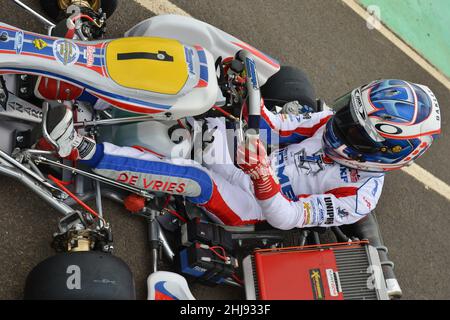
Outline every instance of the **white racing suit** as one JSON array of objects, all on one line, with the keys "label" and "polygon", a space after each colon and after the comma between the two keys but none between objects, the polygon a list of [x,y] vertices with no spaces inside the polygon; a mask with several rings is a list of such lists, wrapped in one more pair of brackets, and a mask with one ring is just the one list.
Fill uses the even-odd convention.
[{"label": "white racing suit", "polygon": [[322,137],[326,122],[332,117],[332,112],[327,111],[296,116],[276,115],[263,108],[261,124],[262,133],[267,128],[269,143],[285,146],[274,151],[269,155],[270,161],[281,186],[281,192],[266,200],[257,200],[254,195],[252,181],[245,173],[234,165],[228,150],[224,119],[216,118],[207,118],[208,126],[216,128],[211,146],[204,152],[202,165],[192,160],[162,158],[150,152],[144,152],[128,147],[120,147],[107,143],[99,144],[93,158],[86,162],[100,175],[150,191],[156,191],[185,196],[191,202],[205,209],[214,221],[228,225],[243,225],[265,220],[274,227],[285,230],[296,228],[319,226],[326,227],[355,223],[374,209],[380,196],[384,180],[384,174],[359,171],[342,166],[328,159],[322,151]]}]

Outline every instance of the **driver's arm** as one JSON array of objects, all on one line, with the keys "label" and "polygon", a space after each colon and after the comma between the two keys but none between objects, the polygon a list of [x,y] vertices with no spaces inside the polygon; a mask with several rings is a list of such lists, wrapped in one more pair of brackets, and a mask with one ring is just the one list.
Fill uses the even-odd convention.
[{"label": "driver's arm", "polygon": [[264,217],[273,227],[285,230],[315,226],[328,227],[354,223],[364,217],[374,209],[379,199],[384,181],[384,174],[370,176],[353,184],[326,191],[322,194],[307,195],[296,201],[291,201],[282,194],[280,184],[267,159],[267,155],[264,146],[259,139],[248,139],[247,144],[239,146],[237,154],[238,164],[243,171],[250,176],[253,183],[254,193]]},{"label": "driver's arm", "polygon": [[260,134],[263,139],[267,141],[267,144],[273,145],[298,143],[309,137],[313,136],[317,130],[325,124],[329,120],[333,113],[330,111],[325,111],[314,113],[303,114],[298,116],[282,114],[275,114],[267,110],[264,106],[261,110],[261,117],[260,126],[261,132]]},{"label": "driver's arm", "polygon": [[376,206],[381,193],[384,180],[384,175],[376,177],[372,177],[360,183],[359,187],[348,187],[332,190],[328,193],[317,195],[311,195],[298,201],[294,202],[284,197],[280,192],[268,199],[257,200],[267,221],[274,227],[280,229],[287,230],[295,228],[314,227],[329,227],[355,223],[373,210]]}]

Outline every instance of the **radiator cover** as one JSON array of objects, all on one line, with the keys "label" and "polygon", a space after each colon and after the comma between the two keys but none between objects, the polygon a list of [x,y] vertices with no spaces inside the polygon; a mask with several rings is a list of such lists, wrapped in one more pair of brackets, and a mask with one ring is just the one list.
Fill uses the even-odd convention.
[{"label": "radiator cover", "polygon": [[279,249],[257,250],[251,255],[245,258],[243,263],[246,294],[248,300],[354,300],[389,300],[387,293],[384,279],[377,251],[365,241],[358,242],[286,248]]}]

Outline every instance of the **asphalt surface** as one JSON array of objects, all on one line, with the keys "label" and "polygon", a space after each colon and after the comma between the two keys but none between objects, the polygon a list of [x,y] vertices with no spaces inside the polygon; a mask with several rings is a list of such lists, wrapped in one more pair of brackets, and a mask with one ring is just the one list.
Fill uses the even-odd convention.
[{"label": "asphalt surface", "polygon": [[[339,1],[321,0],[262,1],[174,0],[172,2],[195,17],[212,24],[236,36],[288,64],[304,68],[315,85],[318,96],[329,102],[353,88],[378,78],[397,78],[425,84],[432,88],[441,104],[443,133],[441,137],[418,163],[446,183],[450,184],[450,171],[448,167],[449,152],[447,105],[450,100],[450,92],[375,30],[367,29],[365,21]],[[390,250],[390,258],[396,263],[396,272],[406,299],[450,299],[450,235],[450,204],[446,199],[427,189],[422,184],[403,172],[394,172],[387,176],[384,190],[377,209],[378,217],[386,244]],[[34,265],[53,254],[49,245],[52,233],[56,230],[58,214],[43,203],[20,184],[8,178],[0,177],[0,284],[0,299],[21,299],[26,275]],[[130,266],[135,276],[139,299],[146,297],[145,280],[150,270],[150,258],[146,240],[146,224],[140,219],[129,215],[118,205],[106,201],[106,217],[112,222],[115,238],[116,255],[124,259]],[[118,37],[135,24],[154,14],[132,1],[121,1],[119,9],[109,22],[108,37]],[[0,0],[0,21],[37,32],[43,32],[42,26],[27,14],[16,7],[9,0]],[[242,291],[234,288],[211,288],[195,285],[191,289],[198,299],[238,299],[243,297]],[[24,1],[36,7],[37,1]]]}]

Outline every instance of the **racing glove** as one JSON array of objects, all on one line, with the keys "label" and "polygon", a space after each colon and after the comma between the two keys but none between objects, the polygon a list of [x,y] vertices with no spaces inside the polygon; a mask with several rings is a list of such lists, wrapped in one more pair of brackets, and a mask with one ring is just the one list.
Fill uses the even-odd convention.
[{"label": "racing glove", "polygon": [[238,165],[244,172],[250,176],[254,186],[255,197],[259,200],[266,200],[273,197],[280,192],[280,185],[270,165],[265,148],[258,138],[249,138],[245,146],[243,145],[239,146],[237,152],[237,161]]},{"label": "racing glove", "polygon": [[50,109],[48,114],[46,126],[50,136],[58,146],[58,156],[72,160],[88,160],[92,158],[96,149],[96,145],[95,141],[79,134],[77,132],[74,128],[73,121],[73,114],[71,110],[64,105],[59,105]]}]

